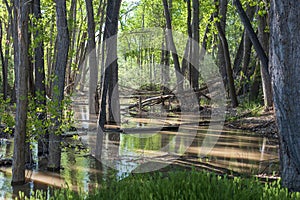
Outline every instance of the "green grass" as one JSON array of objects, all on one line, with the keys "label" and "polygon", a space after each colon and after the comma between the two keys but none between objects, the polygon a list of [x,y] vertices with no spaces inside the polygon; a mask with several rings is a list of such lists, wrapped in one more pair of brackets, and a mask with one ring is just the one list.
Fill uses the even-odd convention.
[{"label": "green grass", "polygon": [[[202,200],[229,199],[245,200],[250,199],[276,199],[280,200],[289,199],[300,199],[300,193],[290,193],[285,189],[281,188],[279,182],[267,183],[262,183],[255,179],[237,178],[232,179],[204,172],[190,171],[179,171],[175,172],[169,172],[165,174],[159,173],[136,175],[128,177],[120,181],[111,181],[89,193],[76,193],[67,189],[54,190],[54,192],[50,195],[50,199],[76,199],[81,200],[85,199],[89,200],[108,199],[132,200],[139,199],[163,199],[167,200],[178,199],[189,199]],[[45,199],[46,193],[44,192],[38,191],[29,198],[31,199]]]}]

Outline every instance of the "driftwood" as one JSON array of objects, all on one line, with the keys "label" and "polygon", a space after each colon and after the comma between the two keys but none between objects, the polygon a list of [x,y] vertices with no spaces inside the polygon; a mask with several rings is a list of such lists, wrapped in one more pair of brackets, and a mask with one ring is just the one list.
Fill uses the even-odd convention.
[{"label": "driftwood", "polygon": [[[205,94],[204,93],[203,91],[207,90],[207,87],[203,87],[193,92],[190,91],[192,90],[183,91],[182,93],[178,94],[171,93],[169,94],[163,94],[158,96],[150,97],[144,100],[143,100],[140,98],[144,95],[139,95],[139,99],[138,102],[128,106],[127,109],[131,109],[136,107],[140,109],[141,109],[146,106],[151,106],[162,103],[163,102],[168,99],[176,98],[176,95],[180,96],[181,95],[191,95],[196,94],[200,96],[204,96],[206,99],[211,100],[211,98]],[[136,95],[135,98],[137,97]]]},{"label": "driftwood", "polygon": [[129,106],[128,109],[131,109],[135,107],[139,107],[141,108],[146,106],[150,106],[161,103],[166,100],[170,98],[174,98],[175,96],[174,94],[170,94],[168,95],[162,95],[148,98],[144,100],[138,102]]}]

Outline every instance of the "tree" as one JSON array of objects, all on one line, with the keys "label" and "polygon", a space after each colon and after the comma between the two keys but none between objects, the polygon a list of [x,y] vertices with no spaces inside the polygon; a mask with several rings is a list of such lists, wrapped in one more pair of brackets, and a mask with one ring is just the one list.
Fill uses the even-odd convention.
[{"label": "tree", "polygon": [[167,0],[163,0],[164,11],[165,15],[166,23],[167,30],[166,28],[167,41],[169,49],[172,53],[172,56],[174,64],[175,69],[177,86],[178,90],[178,93],[181,94],[183,90],[183,79],[182,72],[180,66],[179,60],[176,48],[174,41],[172,29],[171,15],[170,12],[168,2]]},{"label": "tree", "polygon": [[273,86],[274,102],[279,132],[280,156],[281,175],[282,179],[282,185],[293,191],[300,191],[300,117],[299,113],[300,107],[300,84],[299,86],[300,78],[300,55],[299,57],[300,48],[299,44],[300,38],[300,25],[299,21],[300,9],[300,5],[298,1],[294,0],[289,1],[281,0],[274,1],[271,1],[270,14],[270,33],[271,37],[270,42],[270,65],[272,74]]},{"label": "tree", "polygon": [[[98,122],[98,128],[96,150],[96,158],[101,159],[102,144],[104,131],[104,125],[106,121],[106,102],[108,98],[108,103],[111,108],[112,102],[112,91],[114,88],[114,83],[111,81],[117,81],[118,66],[117,59],[117,39],[116,35],[118,30],[118,25],[119,13],[121,4],[121,0],[108,0],[106,11],[106,18],[104,35],[103,39],[104,39],[103,45],[105,45],[105,49],[106,59],[104,69],[104,73],[103,82],[101,88],[101,96],[100,94],[101,101]],[[119,101],[118,96],[115,100]],[[111,92],[108,91],[110,88]],[[112,119],[114,117],[111,115]],[[113,77],[114,75],[115,72],[115,77]]]},{"label": "tree", "polygon": [[[231,65],[231,61],[230,57],[229,48],[228,42],[225,33],[225,25],[220,22],[216,22],[217,29],[219,34],[219,39],[220,37],[221,45],[218,47],[223,49],[219,49],[219,54],[222,53],[225,55],[220,55],[220,61],[224,62],[226,71],[228,88],[231,101],[232,107],[236,107],[238,106],[238,102],[235,87],[234,82],[232,69]],[[220,9],[220,13],[223,13],[222,17],[223,16],[224,18],[227,9],[221,7],[227,7],[227,0],[223,0],[226,1],[224,2],[221,0],[221,5],[219,9]],[[222,66],[221,68],[221,73],[222,71]],[[222,63],[220,66],[223,65]]]},{"label": "tree", "polygon": [[[272,106],[272,101],[271,82],[271,78],[269,73],[268,64],[269,61],[264,49],[263,48],[258,38],[253,29],[249,19],[246,14],[242,7],[242,3],[238,0],[234,0],[233,2],[236,7],[242,21],[248,33],[250,39],[254,47],[261,62],[262,67],[261,70],[263,85],[264,96],[265,102],[265,106],[268,107]],[[266,40],[264,35],[262,39]],[[264,27],[266,26],[262,25],[260,25]]]},{"label": "tree", "polygon": [[48,169],[51,170],[56,171],[60,169],[61,151],[60,143],[61,141],[61,135],[56,132],[61,123],[60,119],[62,115],[62,102],[64,98],[65,75],[68,56],[69,46],[69,37],[67,21],[66,12],[66,0],[56,0],[56,13],[57,35],[57,49],[55,63],[55,75],[53,83],[52,94],[53,95],[52,99],[56,107],[56,115],[54,121],[55,124],[52,130],[50,130],[49,141],[49,150]]},{"label": "tree", "polygon": [[89,61],[88,63],[89,67],[90,76],[89,83],[89,112],[90,114],[94,114],[96,113],[95,106],[95,96],[97,91],[98,73],[98,66],[96,60],[96,52],[95,31],[95,26],[94,17],[93,4],[92,0],[85,0],[86,4],[87,15],[88,21],[88,48],[87,53]]},{"label": "tree", "polygon": [[[44,46],[42,38],[41,30],[39,30],[39,23],[41,20],[41,15],[40,0],[34,0],[33,3],[33,13],[35,17],[36,21],[36,23],[34,23],[36,30],[34,34],[35,44],[34,52],[35,84],[35,95],[37,98],[37,102],[35,102],[39,105],[42,105],[42,107],[46,107],[46,99],[45,78],[44,57]],[[48,149],[47,141],[40,139],[38,142],[38,153],[41,154],[46,153],[44,152],[49,150]],[[46,114],[44,110],[43,112],[39,113],[40,120],[44,120],[46,116]],[[44,137],[48,140],[48,134]]]},{"label": "tree", "polygon": [[16,101],[17,105],[16,114],[16,122],[14,138],[14,151],[13,156],[12,179],[12,185],[17,185],[25,183],[25,150],[26,128],[27,113],[28,101],[28,89],[27,85],[28,81],[28,53],[29,47],[27,33],[28,35],[28,31],[29,9],[30,3],[27,3],[23,0],[14,0],[14,25],[15,31],[13,36],[14,38],[14,48],[15,56],[14,60],[15,64],[16,84]]}]

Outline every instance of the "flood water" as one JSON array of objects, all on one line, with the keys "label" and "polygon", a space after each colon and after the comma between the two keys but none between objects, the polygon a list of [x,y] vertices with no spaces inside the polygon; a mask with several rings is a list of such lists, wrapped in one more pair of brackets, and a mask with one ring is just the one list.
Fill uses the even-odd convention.
[{"label": "flood water", "polygon": [[[10,186],[11,176],[11,168],[1,168],[0,179],[0,199],[11,198],[13,193],[17,193],[18,190],[27,191],[28,195],[33,189],[46,189],[49,185],[58,187],[67,185],[73,190],[89,191],[102,183],[110,179],[121,179],[133,173],[142,173],[152,171],[159,170],[171,164],[177,166],[187,167],[192,166],[198,167],[220,173],[272,174],[273,171],[278,171],[278,150],[277,141],[260,137],[252,133],[246,133],[241,131],[227,130],[208,130],[208,124],[199,125],[194,123],[181,120],[177,116],[165,117],[160,116],[142,117],[131,117],[125,113],[122,117],[122,124],[121,128],[125,132],[109,132],[105,133],[102,148],[101,159],[96,159],[90,155],[95,155],[96,148],[97,132],[96,126],[97,116],[88,114],[88,107],[85,100],[77,100],[74,106],[77,130],[81,141],[88,149],[86,150],[81,150],[71,145],[66,145],[62,153],[62,165],[63,169],[59,174],[38,170],[38,166],[34,171],[27,171],[27,177],[31,180],[27,185],[20,188],[13,188]],[[13,145],[12,140],[8,140],[2,139],[0,143],[0,157],[12,157]],[[72,139],[69,138],[66,142],[72,144]],[[204,121],[208,119],[200,118]]]}]

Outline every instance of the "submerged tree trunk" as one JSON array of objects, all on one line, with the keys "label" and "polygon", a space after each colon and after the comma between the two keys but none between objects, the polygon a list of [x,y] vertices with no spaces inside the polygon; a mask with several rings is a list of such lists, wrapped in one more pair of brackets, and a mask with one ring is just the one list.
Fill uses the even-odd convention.
[{"label": "submerged tree trunk", "polygon": [[56,133],[59,131],[57,130],[61,123],[60,119],[62,115],[62,110],[61,106],[64,95],[65,75],[68,55],[69,45],[69,37],[67,21],[66,12],[66,4],[65,0],[56,0],[56,13],[57,17],[56,21],[58,34],[57,35],[57,50],[55,64],[55,77],[53,83],[53,89],[52,94],[53,96],[52,101],[54,101],[56,111],[55,122],[55,126],[51,131],[49,137],[49,150],[48,169],[51,170],[56,171],[60,169],[61,153],[61,148],[60,144],[61,140],[61,135]]},{"label": "submerged tree trunk", "polygon": [[300,117],[299,113],[300,107],[300,56],[299,57],[300,48],[299,44],[300,38],[300,25],[299,21],[300,11],[300,5],[298,1],[294,0],[290,1],[282,0],[277,0],[275,1],[271,1],[270,30],[271,39],[270,42],[270,65],[272,74],[273,86],[274,102],[279,132],[281,176],[281,181],[282,185],[292,191],[300,191]]},{"label": "submerged tree trunk", "polygon": [[30,4],[25,3],[23,0],[15,0],[14,3],[14,24],[16,32],[14,34],[15,61],[16,86],[16,98],[17,103],[16,116],[16,122],[14,138],[14,151],[13,156],[12,179],[12,185],[17,185],[25,183],[25,149],[26,129],[28,98],[27,94],[28,92],[28,48],[29,48],[27,35],[28,31],[28,24],[29,16],[28,18],[29,6]]},{"label": "submerged tree trunk", "polygon": [[[117,81],[118,66],[117,59],[117,39],[116,35],[118,30],[118,21],[120,8],[121,4],[121,0],[109,0],[107,6],[106,15],[107,13],[105,25],[104,40],[106,58],[105,62],[103,82],[101,88],[101,101],[98,122],[98,127],[96,145],[96,149],[95,156],[97,159],[101,159],[102,144],[103,140],[104,130],[104,123],[105,125],[107,115],[106,110],[106,102],[109,98],[109,112],[111,112],[109,116],[111,115],[110,120],[113,120],[118,123],[120,119],[118,116],[112,116],[112,101],[116,101],[119,107],[118,101],[119,103],[119,98],[117,95],[117,99],[113,99],[111,95],[113,89],[119,90],[118,89]],[[114,81],[110,84],[110,81]],[[107,91],[111,89],[111,92]],[[116,114],[119,115],[119,113]]]},{"label": "submerged tree trunk", "polygon": [[108,2],[107,10],[106,14],[107,16],[105,24],[105,39],[109,41],[106,44],[106,62],[105,67],[112,72],[110,72],[108,90],[108,109],[107,122],[111,124],[120,124],[120,106],[119,99],[118,76],[118,72],[117,51],[117,37],[118,27],[119,15],[121,4],[121,0],[114,1],[112,10],[109,10],[109,4]]}]

